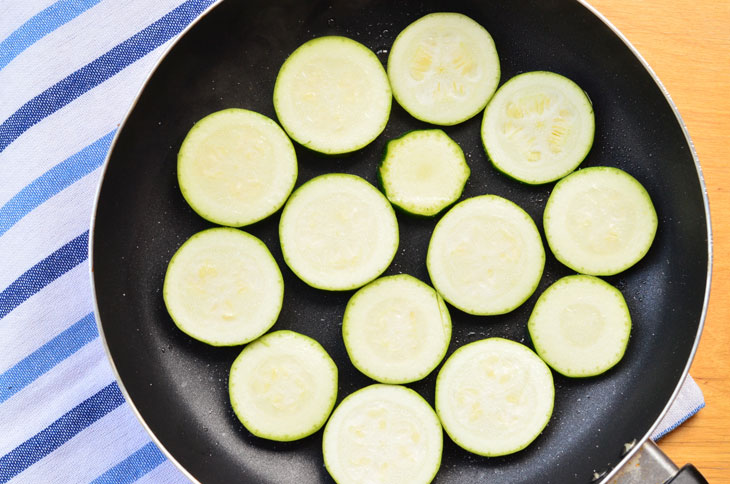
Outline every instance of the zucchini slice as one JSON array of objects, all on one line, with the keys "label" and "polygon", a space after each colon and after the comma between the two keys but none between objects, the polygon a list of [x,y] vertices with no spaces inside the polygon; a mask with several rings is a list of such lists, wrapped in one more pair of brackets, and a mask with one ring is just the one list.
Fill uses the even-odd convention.
[{"label": "zucchini slice", "polygon": [[291,196],[282,213],[279,228],[280,241],[285,262],[298,277],[312,287],[333,291],[355,289],[378,277],[390,264],[396,253],[399,239],[398,224],[393,208],[383,194],[365,180],[357,176],[346,174],[326,174],[310,180],[297,189]]},{"label": "zucchini slice", "polygon": [[601,374],[616,365],[624,356],[631,330],[631,318],[624,298],[620,291],[601,279],[586,275],[574,275],[559,279],[541,294],[528,321],[529,334],[538,355],[554,370],[568,377],[587,377]]},{"label": "zucchini slice", "polygon": [[275,83],[273,100],[278,119],[291,138],[309,149],[327,154],[338,154],[351,152],[364,147],[375,139],[384,129],[389,118],[392,99],[391,90],[385,70],[376,55],[365,46],[349,38],[337,36],[327,36],[310,40],[299,47],[286,59],[279,72]]},{"label": "zucchini slice", "polygon": [[548,199],[543,217],[543,223],[548,245],[557,259],[570,268],[582,274],[609,276],[624,271],[638,262],[648,251],[654,239],[658,223],[657,215],[650,197],[644,187],[633,177],[620,169],[611,167],[590,167],[575,172],[557,183]]},{"label": "zucchini slice", "polygon": [[169,262],[163,285],[163,297],[168,312],[179,329],[197,340],[216,346],[230,346],[244,344],[262,335],[276,322],[282,306],[284,285],[281,273],[275,260],[263,242],[252,235],[236,229],[219,227],[202,231],[189,238],[177,251]]},{"label": "zucchini slice", "polygon": [[533,221],[528,214],[513,202],[495,195],[484,195],[462,201],[449,210],[436,225],[429,244],[427,256],[427,268],[433,285],[446,301],[465,312],[478,315],[490,315],[503,314],[513,310],[526,301],[535,290],[543,273],[545,254],[540,235]]},{"label": "zucchini slice", "polygon": [[407,383],[423,379],[441,362],[448,348],[451,337],[451,320],[445,303],[434,289],[410,275],[402,274],[377,279],[355,293],[346,306],[342,328],[345,347],[354,366],[367,376],[382,383]]},{"label": "zucchini slice", "polygon": [[483,109],[497,88],[500,77],[500,63],[493,39],[482,26],[467,16],[457,13],[432,13],[417,20],[406,27],[397,37],[393,44],[387,63],[388,74],[395,98],[404,109],[417,119],[439,125],[454,125],[470,119]]},{"label": "zucchini slice", "polygon": [[247,345],[233,363],[229,377],[229,396],[233,410],[246,429],[258,437],[278,441],[292,441],[311,435],[322,427],[333,409],[338,391],[338,367],[321,345],[312,338],[292,331],[283,330],[268,334]]},{"label": "zucchini slice", "polygon": [[489,338],[464,345],[455,351],[445,362],[437,377],[435,404],[437,413],[446,432],[456,444],[470,452],[485,456],[498,456],[510,454],[523,449],[536,439],[548,423],[553,411],[555,390],[551,370],[533,351],[520,343],[500,338]]},{"label": "zucchini slice", "polygon": [[413,131],[397,139],[388,142],[385,155],[379,170],[379,176],[386,195],[393,204],[411,214],[425,216],[434,216],[457,200],[461,195],[470,172],[462,150],[446,133],[439,129]]},{"label": "zucchini slice", "polygon": [[516,180],[529,184],[541,184],[557,180],[572,172],[586,157],[593,144],[595,127],[594,113],[590,99],[580,87],[568,78],[552,72],[536,71],[521,74],[512,78],[499,88],[485,110],[481,132],[482,140],[487,154],[495,168]]},{"label": "zucchini slice", "polygon": [[196,123],[184,139],[178,155],[177,170],[178,181],[183,197],[200,216],[217,224],[238,227],[251,224],[267,217],[281,208],[293,189],[298,171],[296,154],[291,142],[282,129],[271,119],[255,112],[242,109],[227,109],[210,114]]},{"label": "zucchini slice", "polygon": [[336,408],[325,428],[323,438],[323,452],[325,465],[329,473],[338,484],[378,483],[383,484],[426,484],[432,481],[440,467],[443,444],[443,431],[437,415],[428,403],[416,392],[406,387],[395,385],[374,384],[359,390],[346,397]]}]

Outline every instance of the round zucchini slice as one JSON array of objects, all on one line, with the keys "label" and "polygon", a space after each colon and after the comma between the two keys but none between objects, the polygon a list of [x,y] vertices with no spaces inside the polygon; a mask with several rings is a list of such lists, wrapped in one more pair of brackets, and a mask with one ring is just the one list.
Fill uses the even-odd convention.
[{"label": "round zucchini slice", "polygon": [[443,446],[443,431],[437,415],[428,403],[415,391],[403,386],[375,384],[356,391],[347,397],[337,406],[325,428],[323,439],[323,452],[325,465],[329,473],[338,484],[356,484],[368,482],[376,482],[382,484],[427,484],[433,480],[440,466]]},{"label": "round zucchini slice", "polygon": [[650,197],[644,187],[633,177],[620,169],[611,167],[591,167],[576,171],[556,184],[547,202],[543,217],[543,223],[548,245],[557,259],[570,268],[582,274],[608,276],[624,271],[641,260],[648,251],[654,239],[658,224],[657,215]]},{"label": "round zucchini slice", "polygon": [[163,297],[168,312],[179,329],[197,340],[216,346],[231,346],[244,344],[262,335],[276,322],[282,306],[284,286],[282,275],[276,262],[264,243],[254,236],[240,230],[229,228],[213,228],[198,233],[189,238],[175,253],[169,263],[163,284]]},{"label": "round zucchini slice", "polygon": [[631,329],[631,318],[624,298],[620,291],[601,279],[586,275],[574,275],[559,279],[541,294],[528,321],[529,334],[538,355],[554,370],[568,377],[586,377],[598,375],[613,367],[622,359],[628,343]]},{"label": "round zucchini slice", "polygon": [[536,439],[548,423],[553,411],[555,389],[550,369],[535,353],[520,343],[500,338],[490,338],[467,344],[458,349],[447,359],[439,373],[436,383],[436,410],[446,432],[456,444],[470,452],[485,456],[498,456],[510,454],[523,449]]},{"label": "round zucchini slice", "polygon": [[540,235],[533,221],[528,214],[513,202],[495,195],[484,195],[462,201],[449,210],[436,225],[429,244],[427,256],[427,268],[433,285],[446,301],[465,312],[478,315],[495,315],[510,312],[526,301],[535,290],[543,273],[545,254]]},{"label": "round zucchini slice", "polygon": [[177,170],[178,182],[183,196],[196,213],[207,220],[222,225],[237,227],[248,225],[266,218],[281,208],[293,189],[297,178],[298,171],[296,154],[291,142],[284,132],[275,122],[263,115],[243,109],[226,109],[209,115],[197,122],[185,137],[178,155]]},{"label": "round zucchini slice", "polygon": [[594,113],[590,99],[580,87],[568,78],[552,72],[538,71],[520,74],[511,79],[498,89],[485,111],[481,131],[482,140],[487,154],[493,164],[498,170],[519,181],[529,184],[542,184],[557,180],[572,172],[584,160],[593,145],[595,126]]},{"label": "round zucchini slice", "polygon": [[465,15],[456,13],[432,13],[417,20],[405,28],[394,41],[387,63],[388,74],[395,98],[404,109],[417,119],[439,125],[454,125],[470,119],[483,109],[497,88],[500,77],[500,63],[493,39],[481,25]]},{"label": "round zucchini slice", "polygon": [[367,376],[382,383],[407,383],[423,379],[441,362],[448,348],[451,337],[451,320],[446,305],[434,289],[410,275],[402,274],[377,279],[355,293],[346,306],[342,328],[345,347],[354,366]]},{"label": "round zucchini slice", "polygon": [[379,177],[387,197],[394,205],[411,214],[423,216],[434,216],[453,203],[460,197],[470,173],[463,151],[448,135],[439,129],[413,131],[387,144],[385,155],[379,169]]},{"label": "round zucchini slice", "polygon": [[365,180],[357,176],[346,174],[326,174],[308,181],[294,192],[283,210],[279,227],[280,241],[285,262],[299,278],[312,287],[333,291],[355,289],[377,278],[390,264],[396,253],[399,239],[398,224],[393,208],[383,194]]},{"label": "round zucchini slice", "polygon": [[278,119],[291,138],[309,149],[327,154],[339,154],[351,152],[364,147],[375,139],[384,129],[389,118],[392,95],[386,72],[376,55],[365,46],[349,38],[338,36],[327,36],[310,40],[299,47],[286,59],[279,72],[275,83],[273,100]]},{"label": "round zucchini slice", "polygon": [[247,345],[233,363],[229,378],[229,395],[233,410],[246,429],[258,437],[278,441],[292,441],[311,435],[322,427],[333,409],[338,391],[338,367],[321,345],[312,338],[292,331],[283,330],[268,334]]}]

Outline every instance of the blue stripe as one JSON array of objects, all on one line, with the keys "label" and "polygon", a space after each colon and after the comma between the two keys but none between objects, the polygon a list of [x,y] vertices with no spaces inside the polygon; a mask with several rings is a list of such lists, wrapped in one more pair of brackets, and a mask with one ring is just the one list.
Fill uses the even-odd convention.
[{"label": "blue stripe", "polygon": [[699,405],[692,409],[680,418],[675,422],[653,438],[656,442],[657,441],[669,433],[674,430],[683,423],[698,412],[705,407],[705,403],[703,400]]},{"label": "blue stripe", "polygon": [[0,43],[0,70],[26,49],[46,35],[71,20],[98,3],[101,0],[59,0],[34,16],[17,29]]},{"label": "blue stripe", "polygon": [[26,357],[4,373],[0,374],[0,403],[4,402],[13,395],[31,383],[77,351],[89,342],[96,338],[98,334],[93,313],[90,313]]},{"label": "blue stripe", "polygon": [[88,230],[83,233],[41,261],[24,273],[0,293],[0,320],[19,305],[53,281],[88,258],[88,238],[89,234]]},{"label": "blue stripe", "polygon": [[150,442],[90,483],[93,484],[128,484],[134,482],[164,462],[165,458],[161,451],[151,442]]},{"label": "blue stripe", "polygon": [[49,115],[55,112],[89,90],[106,80],[168,40],[181,31],[204,10],[212,4],[213,0],[188,0],[144,29],[118,45],[29,101],[20,108],[0,125],[0,152],[27,130]]},{"label": "blue stripe", "polygon": [[116,131],[114,130],[52,168],[26,186],[5,204],[0,209],[0,237],[26,215],[50,198],[102,165]]},{"label": "blue stripe", "polygon": [[0,458],[0,483],[6,482],[38,461],[55,450],[83,430],[122,404],[125,400],[115,381],[107,386],[91,397],[81,403],[43,430]]}]

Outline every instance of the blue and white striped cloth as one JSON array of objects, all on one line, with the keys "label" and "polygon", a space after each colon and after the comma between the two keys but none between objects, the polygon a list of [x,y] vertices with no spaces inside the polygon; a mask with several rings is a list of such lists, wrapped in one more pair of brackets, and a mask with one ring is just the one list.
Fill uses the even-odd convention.
[{"label": "blue and white striped cloth", "polygon": [[[87,264],[89,221],[100,169],[119,124],[146,76],[172,40],[193,20],[211,6],[213,0],[0,0],[0,483],[176,483],[188,481],[150,440],[125,402],[108,363],[95,324]],[[689,378],[677,402],[654,435],[661,436],[705,405],[698,386]]]}]

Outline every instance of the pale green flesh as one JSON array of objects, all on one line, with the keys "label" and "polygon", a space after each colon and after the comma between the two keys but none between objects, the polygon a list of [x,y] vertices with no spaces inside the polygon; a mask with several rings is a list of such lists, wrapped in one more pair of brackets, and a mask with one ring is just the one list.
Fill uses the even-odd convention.
[{"label": "pale green flesh", "polygon": [[338,484],[363,484],[376,482],[382,484],[427,484],[433,480],[440,466],[443,446],[443,434],[440,422],[433,409],[418,393],[404,386],[375,384],[356,391],[344,399],[335,410],[325,428],[323,439],[323,452],[325,465],[329,473]]},{"label": "pale green flesh", "polygon": [[456,444],[470,452],[486,456],[497,456],[510,454],[523,449],[536,439],[548,423],[552,413],[555,393],[551,371],[542,360],[526,346],[502,338],[489,338],[464,345],[448,358],[439,373],[436,383],[436,410],[446,432]]},{"label": "pale green flesh", "polygon": [[538,354],[545,362],[558,372],[568,377],[587,377],[601,374],[617,364],[623,356],[628,343],[631,327],[631,320],[627,305],[620,291],[598,278],[584,275],[563,277],[549,287],[538,300],[527,324],[530,336]]},{"label": "pale green flesh", "polygon": [[470,173],[464,154],[460,147],[441,130],[421,130],[411,132],[388,143],[385,157],[379,169],[379,173],[387,198],[395,205],[408,212],[416,215],[431,216],[435,215],[454,202],[460,197]]},{"label": "pale green flesh", "polygon": [[654,239],[658,223],[657,215],[649,195],[641,184],[629,174],[617,168],[607,167],[592,167],[577,171],[557,183],[547,202],[543,218],[546,237],[551,250],[558,260],[577,272],[592,275],[614,275],[636,264],[648,251]]},{"label": "pale green flesh", "polygon": [[484,195],[462,201],[447,212],[435,227],[429,245],[427,257],[427,268],[433,285],[446,301],[467,313],[481,315],[503,314],[513,310],[523,303],[535,290],[542,275],[545,261],[545,253],[539,233],[530,216],[514,203],[494,195]]},{"label": "pale green flesh", "polygon": [[246,346],[231,366],[229,381],[229,395],[234,412],[245,427],[253,434],[259,437],[279,441],[293,441],[310,435],[322,427],[330,414],[336,400],[338,384],[338,371],[334,362],[320,344],[311,338],[295,332],[283,330],[267,334]]},{"label": "pale green flesh", "polygon": [[394,96],[400,105],[417,119],[439,125],[454,125],[469,119],[482,110],[496,89],[500,78],[500,64],[494,42],[488,32],[479,24],[467,16],[456,13],[433,13],[420,18],[405,28],[396,38],[388,58],[388,73]]},{"label": "pale green flesh", "polygon": [[296,155],[292,143],[282,129],[272,120],[260,114],[242,109],[227,109],[209,115],[197,122],[187,135],[181,146],[178,156],[177,175],[182,194],[191,207],[202,217],[218,224],[238,227],[251,224],[267,217],[282,207],[294,187],[298,171]]},{"label": "pale green flesh", "polygon": [[256,237],[236,229],[226,228],[214,228],[197,233],[185,242],[172,257],[166,273],[163,288],[163,297],[167,310],[178,328],[195,339],[216,346],[228,346],[244,344],[260,336],[274,324],[282,307],[284,284],[279,268],[267,247]]},{"label": "pale green flesh", "polygon": [[279,237],[285,262],[297,276],[312,287],[328,290],[348,290],[358,288],[379,276],[391,263],[398,247],[398,224],[392,207],[386,198],[376,188],[360,177],[344,174],[329,174],[317,177],[304,184],[294,192],[283,210],[279,227]]},{"label": "pale green flesh", "polygon": [[402,274],[378,279],[359,290],[349,301],[344,314],[342,330],[346,349],[353,365],[366,375],[382,383],[409,383],[426,377],[442,360],[447,350],[451,337],[451,320],[445,304],[435,290],[412,276]]},{"label": "pale green flesh", "polygon": [[485,110],[481,132],[482,140],[489,158],[496,168],[511,177],[528,184],[541,184],[556,180],[570,173],[583,161],[593,144],[595,123],[592,104],[584,92],[572,81],[558,74],[542,71],[536,71],[521,74],[511,79],[498,90]]},{"label": "pale green flesh", "polygon": [[365,146],[374,140],[384,129],[389,117],[392,100],[391,90],[384,68],[375,54],[363,45],[349,38],[336,36],[327,36],[308,41],[292,53],[282,66],[276,80],[273,100],[278,119],[291,138],[310,149],[327,154],[338,154],[352,152]]}]

